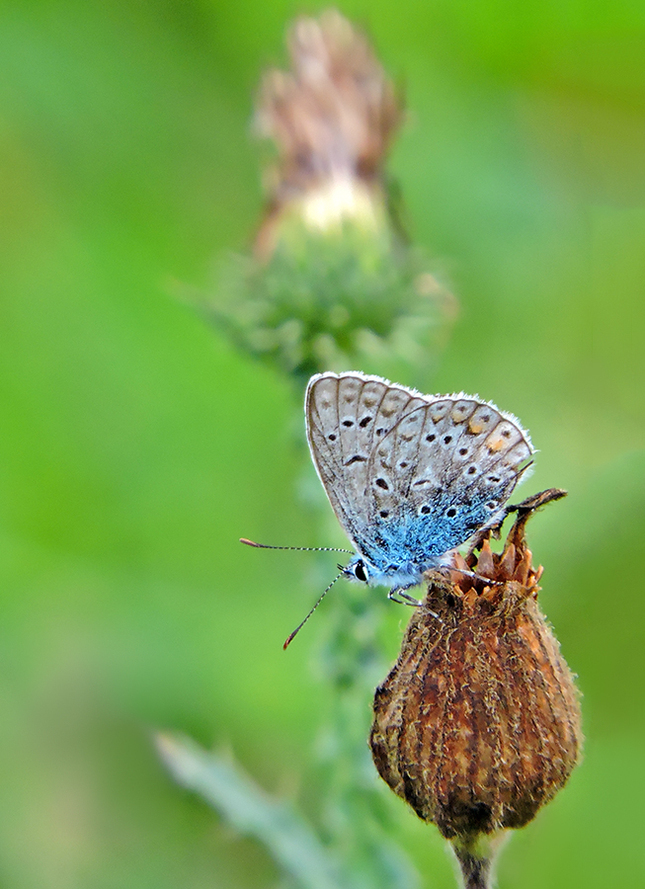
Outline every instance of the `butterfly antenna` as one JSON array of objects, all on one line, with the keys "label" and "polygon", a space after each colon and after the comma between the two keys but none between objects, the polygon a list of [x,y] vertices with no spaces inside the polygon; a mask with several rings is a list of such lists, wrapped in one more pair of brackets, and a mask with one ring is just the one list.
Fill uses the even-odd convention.
[{"label": "butterfly antenna", "polygon": [[286,650],[289,645],[300,630],[309,619],[319,605],[323,598],[336,582],[343,574],[345,570],[341,570],[337,576],[330,583],[320,596],[306,616],[290,635],[288,636],[283,645],[283,650]]},{"label": "butterfly antenna", "polygon": [[238,542],[252,547],[279,550],[290,550],[314,552],[341,552],[350,554],[354,551],[345,549],[329,547],[309,547],[287,546],[277,546],[258,543],[245,538],[240,538]]}]

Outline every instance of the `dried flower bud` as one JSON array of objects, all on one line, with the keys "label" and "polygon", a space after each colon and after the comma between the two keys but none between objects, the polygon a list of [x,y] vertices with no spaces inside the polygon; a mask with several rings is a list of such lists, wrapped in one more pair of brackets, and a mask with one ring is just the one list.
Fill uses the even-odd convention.
[{"label": "dried flower bud", "polygon": [[476,578],[453,570],[449,580],[433,575],[423,606],[417,609],[408,626],[397,663],[376,693],[370,743],[377,770],[390,787],[410,804],[420,818],[435,823],[444,837],[455,841],[457,855],[471,886],[487,885],[483,876],[479,883],[472,873],[486,870],[490,862],[476,850],[483,835],[493,835],[505,829],[522,827],[564,786],[578,760],[582,740],[578,694],[567,665],[536,601],[541,568],[533,569],[525,538],[525,522],[536,508],[565,494],[553,488],[522,503],[501,555],[492,552],[486,535],[477,559],[474,553],[460,567],[474,571]]},{"label": "dried flower bud", "polygon": [[[275,141],[280,160],[269,185],[272,201],[271,222],[284,206],[304,195],[303,217],[313,227],[324,228],[346,217],[363,219],[377,225],[380,207],[378,179],[387,149],[402,117],[400,103],[366,37],[336,10],[328,10],[317,19],[300,17],[287,35],[292,71],[269,70],[264,77],[258,101],[257,124],[259,133]],[[274,225],[264,224],[259,241],[268,239]]]}]

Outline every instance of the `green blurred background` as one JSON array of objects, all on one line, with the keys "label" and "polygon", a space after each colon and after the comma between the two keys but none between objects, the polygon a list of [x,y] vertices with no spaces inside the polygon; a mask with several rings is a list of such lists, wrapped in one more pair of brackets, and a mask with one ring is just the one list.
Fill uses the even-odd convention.
[{"label": "green blurred background", "polygon": [[[0,885],[17,889],[79,887],[252,887],[277,885],[280,876],[256,844],[237,837],[206,806],[172,784],[152,752],[149,727],[169,727],[233,752],[265,789],[314,805],[315,790],[303,782],[317,735],[321,685],[310,664],[325,617],[313,621],[286,655],[280,644],[317,592],[304,582],[306,556],[242,551],[239,535],[292,544],[324,544],[293,490],[301,467],[294,443],[292,392],[276,374],[240,356],[190,308],[185,293],[211,288],[220,258],[249,244],[262,208],[257,147],[251,137],[252,95],[263,65],[284,62],[283,33],[300,4],[132,0],[107,3],[4,2],[0,19]],[[640,540],[645,528],[644,454],[645,148],[645,8],[642,3],[553,0],[544,3],[356,0],[338,8],[368,27],[389,73],[405,85],[409,115],[388,167],[402,188],[408,227],[451,281],[462,310],[437,371],[431,378],[401,381],[434,391],[474,391],[519,415],[540,451],[524,495],[551,486],[566,487],[571,495],[533,521],[535,558],[546,566],[541,600],[584,693],[586,759],[562,795],[508,846],[499,868],[499,886],[631,887],[645,883],[643,796],[645,792],[644,614]],[[455,880],[439,836],[400,805],[400,838],[430,887],[451,888]],[[393,658],[406,615],[393,607],[388,639]]]}]

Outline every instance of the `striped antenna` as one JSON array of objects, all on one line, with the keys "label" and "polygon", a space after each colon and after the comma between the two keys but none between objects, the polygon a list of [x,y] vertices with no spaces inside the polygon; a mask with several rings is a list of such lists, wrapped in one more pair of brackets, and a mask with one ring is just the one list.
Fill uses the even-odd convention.
[{"label": "striped antenna", "polygon": [[288,636],[283,645],[283,650],[286,650],[289,645],[297,634],[314,612],[324,597],[336,582],[344,573],[344,569],[339,572],[339,573],[331,582],[323,592],[315,603],[314,605],[306,616],[291,634]]},{"label": "striped antenna", "polygon": [[277,546],[258,543],[245,538],[240,538],[238,542],[252,547],[279,550],[289,550],[315,552],[340,552],[354,555],[354,551],[345,549],[328,547],[309,547],[287,546]]}]

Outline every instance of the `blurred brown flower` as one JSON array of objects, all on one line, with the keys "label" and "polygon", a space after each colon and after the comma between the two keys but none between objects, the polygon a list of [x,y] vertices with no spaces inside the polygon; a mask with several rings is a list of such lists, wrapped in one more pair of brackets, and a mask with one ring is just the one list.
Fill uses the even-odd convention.
[{"label": "blurred brown flower", "polygon": [[371,747],[377,770],[390,787],[410,804],[420,818],[435,823],[444,837],[452,840],[468,886],[487,886],[491,852],[482,852],[482,839],[492,838],[505,829],[522,827],[564,786],[578,760],[582,741],[578,692],[558,644],[536,602],[542,568],[534,569],[524,535],[527,518],[540,506],[565,494],[553,488],[522,503],[501,554],[492,553],[487,536],[480,544],[480,552],[456,566],[475,573],[475,577],[454,570],[449,579],[434,574],[423,605],[412,615],[397,662],[375,695]]},{"label": "blurred brown flower", "polygon": [[257,249],[261,253],[270,253],[275,221],[287,204],[303,197],[302,216],[311,227],[325,228],[346,218],[359,218],[378,227],[382,200],[380,176],[385,155],[402,117],[400,99],[373,52],[368,39],[336,10],[327,10],[317,19],[303,17],[295,21],[287,36],[292,71],[269,70],[264,76],[259,95],[256,119],[259,133],[274,141],[278,152],[278,161],[266,183],[270,198],[270,210],[258,237]]}]

